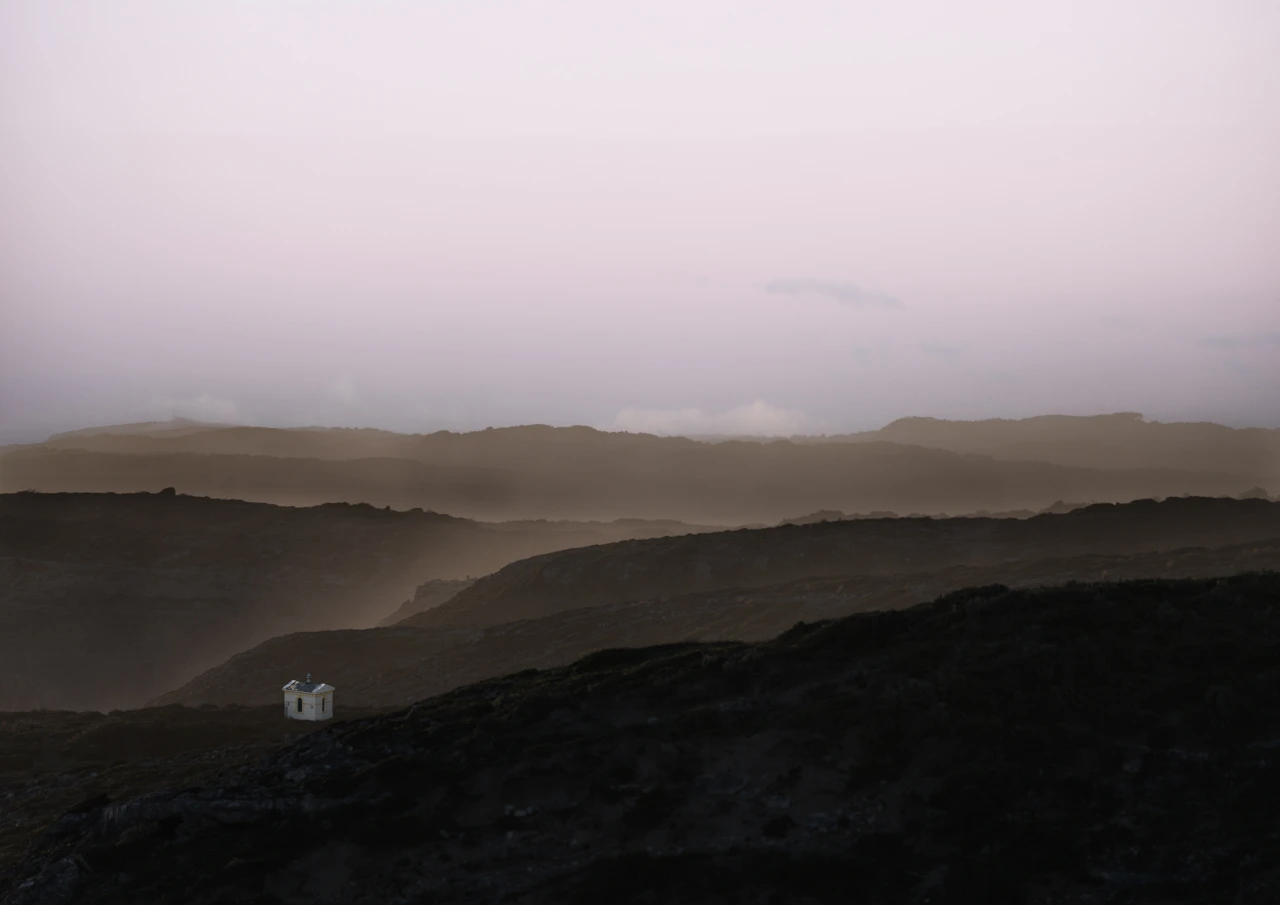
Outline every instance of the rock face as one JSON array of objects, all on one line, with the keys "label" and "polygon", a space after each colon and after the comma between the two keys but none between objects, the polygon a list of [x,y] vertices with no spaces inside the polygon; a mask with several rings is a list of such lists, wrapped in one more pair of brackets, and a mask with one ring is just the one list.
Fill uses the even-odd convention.
[{"label": "rock face", "polygon": [[521,673],[420,702],[404,711],[326,728],[205,785],[119,802],[90,801],[55,822],[16,868],[0,877],[3,905],[211,903],[845,903],[1268,903],[1280,900],[1277,750],[1280,742],[1280,574],[1255,573],[1222,580],[1130,582],[1015,591],[997,585],[959,592],[918,607],[796,627],[771,642],[603,651],[557,671]]}]

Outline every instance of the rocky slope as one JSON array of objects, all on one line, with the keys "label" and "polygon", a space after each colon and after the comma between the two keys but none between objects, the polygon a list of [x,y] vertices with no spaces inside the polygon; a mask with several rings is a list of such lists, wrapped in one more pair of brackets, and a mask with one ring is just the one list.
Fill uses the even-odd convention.
[{"label": "rocky slope", "polygon": [[493,625],[601,603],[719,589],[756,587],[809,577],[900,574],[963,565],[995,565],[1003,562],[1095,554],[1125,554],[1193,546],[1221,546],[1280,536],[1280,503],[1258,500],[1177,498],[1120,505],[1099,504],[1068,512],[1025,519],[894,519],[843,521],[627,542],[559,552],[522,560],[480,580],[445,603],[410,619],[407,624],[424,627]]},{"label": "rocky slope", "polygon": [[492,571],[514,560],[550,550],[659,533],[671,525],[527,523],[519,526],[492,526],[428,512],[398,512],[340,504],[303,509],[166,494],[17,494],[0,495],[0,710],[33,707],[84,709],[135,706],[268,637],[299,630],[370,626],[396,609],[426,578],[459,579]]},{"label": "rocky slope", "polygon": [[1280,738],[1280,574],[1200,581],[1149,581],[1036,590],[970,589],[918,607],[796,627],[773,641],[754,644],[681,645],[595,654],[561,670],[517,674],[423,701],[404,711],[323,729],[239,769],[185,788],[170,788],[158,766],[155,792],[133,800],[90,801],[53,823],[17,865],[0,875],[3,905],[420,903],[972,903],[1269,903],[1280,899],[1279,775],[1273,765]]},{"label": "rocky slope", "polygon": [[297,633],[275,638],[236,656],[150,703],[154,705],[262,705],[276,702],[279,686],[293,674],[310,671],[337,686],[342,703],[364,707],[400,706],[471,683],[531,668],[549,669],[602,649],[697,641],[759,641],[771,638],[798,622],[831,619],[861,612],[904,608],[965,587],[997,583],[1025,587],[1109,579],[1200,578],[1260,570],[1280,570],[1280,538],[1233,547],[1019,562],[983,567],[960,566],[938,571],[901,575],[812,578],[768,587],[695,593],[666,598],[619,601],[496,626],[425,629],[402,626],[355,631]]}]

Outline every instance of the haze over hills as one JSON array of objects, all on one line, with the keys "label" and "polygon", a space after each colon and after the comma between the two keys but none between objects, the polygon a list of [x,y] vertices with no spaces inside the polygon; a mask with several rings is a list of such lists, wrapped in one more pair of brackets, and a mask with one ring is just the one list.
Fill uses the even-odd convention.
[{"label": "haze over hills", "polygon": [[994,566],[1002,563],[1093,554],[1126,554],[1194,546],[1214,547],[1280,537],[1280,501],[1173,498],[1120,504],[1096,504],[1062,514],[1046,514],[1027,519],[961,518],[874,519],[832,522],[631,541],[546,554],[522,560],[481,578],[446,602],[409,619],[407,624],[429,627],[489,625],[547,615],[556,611],[628,599],[767,585],[804,578],[837,575],[878,575],[930,571],[954,565]]},{"label": "haze over hills", "polygon": [[493,526],[429,512],[394,512],[363,505],[332,504],[305,509],[170,494],[16,494],[0,497],[0,710],[42,706],[81,709],[132,706],[269,637],[298,630],[371,626],[394,610],[426,579],[465,579],[539,552],[699,527],[637,522],[580,524],[540,522]]},{"label": "haze over hills", "polygon": [[[896,443],[987,455],[1006,460],[1040,461],[1086,468],[1167,468],[1240,475],[1264,486],[1280,480],[1280,429],[1234,428],[1209,422],[1163,422],[1147,420],[1136,411],[1087,416],[1045,415],[1019,419],[953,420],[925,417],[902,417],[879,429],[849,434],[786,437],[710,436],[689,438],[699,442]],[[340,428],[249,428],[176,419],[172,421],[92,428],[52,435],[44,446],[123,452],[194,452],[317,458],[407,458],[440,464],[463,464],[476,454],[491,464],[508,464],[509,460],[489,458],[501,450],[504,433],[514,440],[534,439],[533,431],[544,432],[538,440],[570,445],[635,443],[650,440],[686,439],[626,433],[617,434],[583,427],[557,428],[535,425],[522,428],[494,428],[470,433],[398,434],[387,430]]]},{"label": "haze over hills", "polygon": [[775,585],[685,593],[659,598],[620,598],[540,617],[482,626],[417,627],[428,619],[411,617],[389,626],[362,630],[297,633],[273,638],[218,665],[180,687],[149,702],[147,706],[262,705],[276,702],[282,678],[306,668],[341,688],[342,700],[360,708],[402,706],[474,682],[535,668],[555,668],[594,651],[688,642],[769,640],[797,624],[843,617],[855,613],[905,608],[956,590],[999,583],[1016,588],[1111,580],[1220,577],[1253,571],[1280,571],[1280,537],[1225,547],[1197,547],[1129,554],[1096,554],[880,575],[852,574],[800,579]]},{"label": "haze over hills", "polygon": [[1063,499],[1111,502],[1185,494],[1234,496],[1255,488],[1280,488],[1280,431],[1235,430],[1214,425],[1150,424],[1133,415],[974,423],[905,419],[874,433],[845,437],[708,443],[682,438],[538,426],[413,435],[362,429],[280,429],[176,423],[78,431],[0,454],[0,490],[137,492],[171,485],[194,494],[298,505],[343,501],[401,508],[419,507],[482,519],[569,518],[573,519],[660,518],[724,525],[772,523],[799,513],[821,510],[939,513],[1039,509]]},{"label": "haze over hills", "polygon": [[[1274,614],[1280,575],[1256,573],[1205,581],[1142,581],[1032,590],[973,588],[901,612],[878,612],[796,627],[772,641],[603,651],[556,671],[519,673],[418,702],[406,710],[328,727],[275,750],[265,740],[224,761],[227,772],[190,781],[193,757],[183,751],[151,761],[149,790],[127,782],[116,800],[110,772],[68,771],[60,794],[46,806],[28,785],[15,790],[26,824],[49,824],[17,864],[0,864],[5,905],[49,905],[182,902],[187,905],[394,901],[546,903],[848,902],[851,890],[871,902],[1167,902],[1264,904],[1280,895],[1273,855],[1280,843],[1274,812],[1279,630]],[[160,710],[112,715],[116,743],[165,737]],[[228,722],[226,711],[175,711],[168,723]],[[54,819],[73,790],[81,805]]]}]

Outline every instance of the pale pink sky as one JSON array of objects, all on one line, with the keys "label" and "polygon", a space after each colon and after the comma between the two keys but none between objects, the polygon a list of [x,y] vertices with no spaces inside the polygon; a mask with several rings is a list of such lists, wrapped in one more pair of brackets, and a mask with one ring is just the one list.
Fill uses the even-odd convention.
[{"label": "pale pink sky", "polygon": [[1280,8],[1275,2],[701,2],[100,2],[9,0],[0,6],[0,443],[73,426],[179,415],[245,423],[374,425],[411,431],[534,422],[684,432],[826,432],[874,427],[899,416],[983,417],[1138,410],[1152,417],[1280,426]]}]

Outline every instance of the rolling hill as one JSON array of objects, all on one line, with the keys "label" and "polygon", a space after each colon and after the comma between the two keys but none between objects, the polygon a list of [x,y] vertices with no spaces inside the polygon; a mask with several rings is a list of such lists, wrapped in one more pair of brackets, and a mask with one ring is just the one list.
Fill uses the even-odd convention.
[{"label": "rolling hill", "polygon": [[1280,537],[1280,502],[1176,497],[1159,502],[1148,500],[1119,505],[1097,504],[1061,514],[1045,514],[1026,519],[966,518],[941,519],[915,518],[852,520],[652,539],[562,551],[522,560],[484,577],[443,604],[409,619],[407,624],[423,627],[482,626],[544,616],[558,611],[627,600],[733,588],[748,588],[813,577],[848,575],[881,575],[930,571],[958,565],[991,566],[1009,562],[1094,554],[1127,554],[1195,546],[1214,547]]},{"label": "rolling hill", "polygon": [[1280,537],[1236,546],[1011,562],[992,566],[956,566],[938,571],[887,575],[850,575],[802,579],[778,585],[691,593],[658,599],[620,600],[529,619],[481,627],[415,628],[415,617],[393,626],[361,630],[296,633],[273,638],[218,665],[180,687],[149,702],[147,706],[264,705],[277,701],[280,686],[292,675],[310,671],[336,686],[343,705],[367,708],[403,706],[466,684],[530,669],[558,667],[598,650],[687,642],[768,640],[797,623],[844,617],[855,613],[905,608],[966,587],[999,583],[1016,588],[1123,579],[1202,578],[1267,570],[1280,571]]},{"label": "rolling hill", "polygon": [[1139,412],[1089,416],[1046,415],[1022,419],[998,419],[962,421],[917,417],[899,419],[876,431],[822,438],[794,438],[800,442],[889,442],[988,455],[1004,460],[1031,460],[1084,468],[1146,468],[1155,467],[1231,473],[1254,485],[1274,487],[1280,484],[1280,430],[1259,428],[1236,429],[1213,423],[1164,423],[1146,420]]},{"label": "rolling hill", "polygon": [[[1188,494],[1218,496],[1275,486],[1280,453],[1270,432],[1219,430],[1215,436],[1224,453],[1216,459],[1201,442],[1197,455],[1158,456],[1159,443],[1112,455],[1105,434],[1067,419],[1058,440],[1016,457],[1008,444],[975,450],[938,448],[934,432],[913,433],[889,426],[885,437],[857,435],[857,441],[698,442],[690,439],[533,425],[471,432],[407,435],[368,430],[217,427],[129,432],[80,432],[0,454],[0,490],[136,492],[172,486],[193,494],[300,505],[339,501],[405,508],[419,507],[482,519],[559,518],[563,519],[668,518],[718,525],[774,523],[799,513],[821,510],[939,513],[1039,509],[1059,500],[1114,502]],[[1094,451],[1088,465],[1063,462],[1055,450],[1075,443]],[[1192,426],[1165,426],[1181,437]]]},{"label": "rolling hill", "polygon": [[425,579],[466,579],[536,553],[677,529],[670,523],[571,524],[543,522],[495,527],[429,512],[395,512],[362,505],[335,504],[299,509],[174,494],[16,494],[0,495],[0,711],[36,707],[95,709],[136,705],[267,638],[298,630],[371,626],[397,609]]}]

